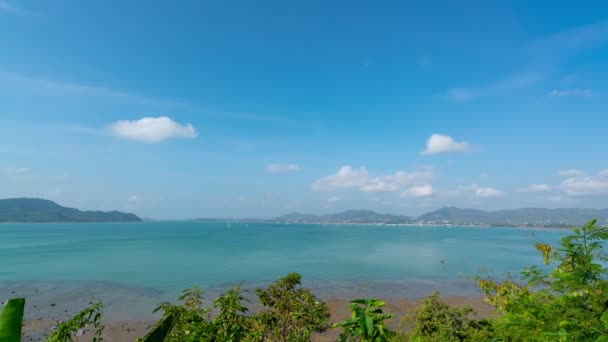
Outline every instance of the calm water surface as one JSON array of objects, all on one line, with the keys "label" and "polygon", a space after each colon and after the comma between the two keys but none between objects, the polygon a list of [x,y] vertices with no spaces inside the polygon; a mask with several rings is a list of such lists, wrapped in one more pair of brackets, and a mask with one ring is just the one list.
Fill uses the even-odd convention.
[{"label": "calm water surface", "polygon": [[42,302],[80,293],[84,296],[113,294],[107,301],[129,307],[134,297],[156,303],[163,296],[172,298],[179,290],[194,285],[217,291],[246,280],[245,286],[259,286],[289,272],[302,273],[305,285],[315,288],[323,297],[365,295],[421,297],[436,289],[447,295],[467,295],[476,291],[470,276],[518,274],[522,267],[542,262],[532,245],[537,241],[556,243],[567,230],[539,230],[512,228],[435,227],[362,225],[319,225],[207,222],[147,222],[143,223],[0,224],[0,300],[8,295],[9,291],[36,293]]}]

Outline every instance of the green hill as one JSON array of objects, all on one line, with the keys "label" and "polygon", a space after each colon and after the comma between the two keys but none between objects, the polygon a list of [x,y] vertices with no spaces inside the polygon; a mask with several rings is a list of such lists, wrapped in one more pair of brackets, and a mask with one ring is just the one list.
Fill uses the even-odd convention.
[{"label": "green hill", "polygon": [[412,222],[412,218],[405,216],[378,213],[368,210],[349,210],[343,212],[323,215],[319,216],[315,215],[298,213],[293,213],[275,218],[274,221],[283,222],[314,223],[374,223],[397,224],[409,223]]},{"label": "green hill", "polygon": [[502,226],[549,226],[554,227],[578,225],[582,224],[592,219],[598,219],[598,223],[603,225],[608,224],[608,209],[590,209],[568,208],[551,209],[535,208],[525,208],[508,210],[488,211],[450,207],[445,207],[438,210],[419,216],[415,221],[423,223],[437,223],[462,224]]},{"label": "green hill", "polygon": [[64,207],[50,200],[29,198],[15,198],[11,199],[0,199],[0,222],[138,222],[142,220],[134,214],[115,211],[106,212],[100,211],[82,211],[72,208]]}]

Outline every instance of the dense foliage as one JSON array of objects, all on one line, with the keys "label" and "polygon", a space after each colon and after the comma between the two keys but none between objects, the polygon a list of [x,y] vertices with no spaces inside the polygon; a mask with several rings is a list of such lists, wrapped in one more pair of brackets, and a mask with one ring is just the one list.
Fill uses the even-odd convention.
[{"label": "dense foliage", "polygon": [[[183,303],[176,305],[164,303],[157,309],[163,312],[165,318],[170,317],[176,317],[175,322],[165,341],[175,342],[182,341],[224,341],[228,342],[245,341],[275,341],[279,342],[296,341],[309,341],[312,334],[325,331],[329,326],[329,310],[326,304],[318,299],[307,289],[301,287],[301,276],[296,273],[292,273],[279,279],[265,289],[257,289],[256,294],[263,309],[255,315],[247,316],[248,308],[243,305],[244,299],[240,287],[236,287],[219,296],[214,302],[213,308],[207,308],[203,306],[203,294],[201,290],[196,288],[185,290],[180,299]],[[217,313],[214,318],[210,315],[214,308]]]},{"label": "dense foliage", "polygon": [[[453,307],[441,301],[438,293],[432,293],[415,312],[408,328],[400,331],[390,331],[384,322],[394,316],[383,312],[384,302],[378,299],[357,299],[350,302],[351,317],[332,326],[341,330],[339,341],[393,342],[458,341],[608,341],[608,284],[606,280],[608,256],[604,252],[604,246],[608,238],[608,228],[599,227],[595,220],[579,228],[572,228],[572,234],[562,238],[558,247],[536,242],[536,248],[549,268],[530,267],[523,269],[521,280],[505,279],[480,279],[477,283],[486,296],[486,301],[494,306],[497,315],[479,321],[470,307]],[[150,333],[139,342],[188,342],[192,341],[243,342],[291,342],[310,341],[313,334],[324,332],[329,328],[329,307],[301,285],[301,275],[292,272],[266,288],[255,291],[262,309],[249,316],[240,287],[235,287],[215,299],[212,307],[204,307],[202,290],[195,288],[184,290],[179,304],[162,303],[157,310],[162,311],[163,317]],[[101,341],[101,303],[96,303],[69,320],[58,325],[47,341],[72,341],[73,337],[87,331],[95,341]],[[20,327],[23,306],[22,299],[14,301],[0,313],[0,333],[14,334]]]},{"label": "dense foliage", "polygon": [[401,334],[401,340],[421,341],[444,341],[448,342],[470,340],[483,338],[481,330],[484,323],[474,319],[475,313],[473,309],[469,306],[455,307],[440,301],[438,292],[434,292],[433,294],[426,298],[423,304],[417,309],[413,319],[413,328],[406,334]]},{"label": "dense foliage", "polygon": [[381,342],[388,341],[391,334],[383,322],[394,315],[383,313],[382,307],[385,305],[384,301],[372,298],[366,299],[355,299],[350,302],[351,318],[342,321],[333,325],[333,327],[342,327],[344,330],[340,337],[340,342],[355,341],[376,341]]},{"label": "dense foliage", "polygon": [[608,260],[603,251],[604,244],[608,237],[608,229],[597,226],[594,220],[581,227],[572,229],[573,234],[563,238],[558,248],[537,242],[536,247],[541,253],[546,264],[554,263],[555,267],[550,272],[544,272],[536,267],[525,268],[522,273],[525,283],[521,284],[510,280],[496,281],[484,279],[479,281],[479,285],[486,294],[488,300],[502,316],[491,322],[491,332],[497,340],[509,341],[526,340],[593,341],[608,341],[608,283],[603,279],[608,269],[600,262]]}]

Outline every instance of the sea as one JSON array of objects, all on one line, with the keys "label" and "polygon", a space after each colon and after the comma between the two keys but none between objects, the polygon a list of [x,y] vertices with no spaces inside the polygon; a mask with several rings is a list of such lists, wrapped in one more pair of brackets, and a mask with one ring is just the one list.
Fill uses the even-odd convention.
[{"label": "sea", "polygon": [[473,296],[481,295],[475,284],[475,277],[508,277],[517,280],[523,267],[534,265],[542,266],[542,258],[534,248],[534,242],[556,243],[569,231],[564,229],[546,229],[483,227],[340,224],[291,224],[244,222],[155,221],[131,223],[13,223],[0,224],[0,300],[23,295],[28,302],[27,312],[31,318],[45,316],[53,307],[63,305],[68,313],[93,301],[102,300],[106,312],[118,320],[152,315],[152,311],[161,301],[175,301],[181,290],[194,286],[204,289],[209,299],[236,285],[241,285],[252,297],[254,288],[266,286],[274,280],[291,272],[302,274],[303,284],[320,297],[345,299],[358,297],[401,298],[420,298],[439,290],[442,296]]}]

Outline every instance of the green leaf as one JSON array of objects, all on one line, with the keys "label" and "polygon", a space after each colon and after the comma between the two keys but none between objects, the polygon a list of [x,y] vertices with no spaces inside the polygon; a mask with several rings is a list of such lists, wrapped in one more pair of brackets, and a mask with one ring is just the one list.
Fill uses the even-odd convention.
[{"label": "green leaf", "polygon": [[366,327],[367,331],[367,335],[372,338],[372,334],[374,330],[374,322],[373,317],[368,316],[366,317],[365,318]]},{"label": "green leaf", "polygon": [[21,337],[21,332],[25,301],[24,297],[23,298],[10,299],[6,302],[3,309],[0,313],[0,341],[7,342],[19,342]]},{"label": "green leaf", "polygon": [[176,321],[175,315],[171,314],[161,320],[154,329],[145,336],[140,342],[163,342],[171,331]]},{"label": "green leaf", "polygon": [[603,312],[600,318],[600,320],[603,324],[604,328],[608,329],[608,310],[607,310]]}]

